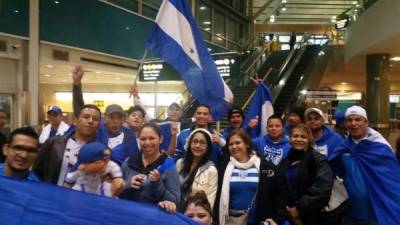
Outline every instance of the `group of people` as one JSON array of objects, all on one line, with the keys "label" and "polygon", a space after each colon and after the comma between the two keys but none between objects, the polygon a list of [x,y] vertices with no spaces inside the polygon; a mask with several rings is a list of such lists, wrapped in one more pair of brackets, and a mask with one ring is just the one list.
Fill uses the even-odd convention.
[{"label": "group of people", "polygon": [[49,110],[50,127],[43,130],[40,138],[32,128],[27,127],[15,129],[3,149],[5,163],[0,165],[0,175],[46,182],[72,189],[110,197],[158,205],[170,213],[181,212],[205,225],[217,224],[224,225],[282,224],[286,222],[296,225],[353,225],[396,224],[399,220],[396,213],[400,208],[400,168],[393,149],[378,132],[368,127],[368,118],[365,110],[359,106],[353,106],[344,111],[344,123],[347,133],[342,135],[325,125],[324,115],[319,108],[292,108],[285,123],[279,115],[271,115],[266,122],[267,135],[251,139],[249,133],[258,123],[259,117],[252,119],[248,124],[244,124],[244,113],[241,108],[233,106],[228,113],[229,126],[222,134],[211,126],[211,112],[207,105],[198,105],[190,122],[181,118],[182,110],[176,102],[168,108],[169,116],[166,120],[172,123],[169,134],[171,141],[167,147],[162,147],[165,134],[155,122],[146,122],[146,110],[139,104],[132,107],[125,113],[121,106],[114,104],[107,107],[103,117],[98,107],[84,103],[82,93],[83,68],[77,66],[73,72],[73,100],[75,123],[67,128],[53,125],[52,121],[62,110],[55,106]]}]

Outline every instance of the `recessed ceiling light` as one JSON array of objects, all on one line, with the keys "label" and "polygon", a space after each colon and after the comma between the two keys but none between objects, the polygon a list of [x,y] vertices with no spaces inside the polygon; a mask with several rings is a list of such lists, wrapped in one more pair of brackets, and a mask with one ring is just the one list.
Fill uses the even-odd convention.
[{"label": "recessed ceiling light", "polygon": [[349,83],[345,82],[342,82],[339,84],[343,85],[347,85]]},{"label": "recessed ceiling light", "polygon": [[396,56],[389,59],[392,61],[400,61],[400,57],[399,56]]},{"label": "recessed ceiling light", "polygon": [[101,74],[101,72],[99,71],[94,72],[97,74]]},{"label": "recessed ceiling light", "polygon": [[46,65],[48,68],[53,68],[54,66],[50,64]]},{"label": "recessed ceiling light", "polygon": [[282,0],[282,3],[287,3],[287,0]]},{"label": "recessed ceiling light", "polygon": [[284,7],[280,10],[285,11],[288,9],[285,7]]},{"label": "recessed ceiling light", "polygon": [[358,4],[358,1],[353,1],[352,4],[354,5]]},{"label": "recessed ceiling light", "polygon": [[209,21],[204,21],[203,24],[208,25],[212,23]]},{"label": "recessed ceiling light", "polygon": [[55,4],[59,4],[60,2],[56,0],[57,1],[54,1]]},{"label": "recessed ceiling light", "polygon": [[14,13],[19,13],[19,10],[14,10]]},{"label": "recessed ceiling light", "polygon": [[45,77],[50,77],[52,75],[48,74],[44,74]]},{"label": "recessed ceiling light", "polygon": [[206,6],[202,6],[198,9],[202,10],[206,10],[208,8]]}]

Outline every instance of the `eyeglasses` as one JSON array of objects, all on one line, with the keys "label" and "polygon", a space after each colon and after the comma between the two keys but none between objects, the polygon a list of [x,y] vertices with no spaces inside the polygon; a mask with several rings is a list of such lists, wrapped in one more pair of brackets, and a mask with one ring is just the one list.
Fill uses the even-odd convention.
[{"label": "eyeglasses", "polygon": [[201,146],[206,146],[207,144],[207,142],[206,141],[194,139],[194,140],[191,141],[191,145],[198,145],[199,144]]}]

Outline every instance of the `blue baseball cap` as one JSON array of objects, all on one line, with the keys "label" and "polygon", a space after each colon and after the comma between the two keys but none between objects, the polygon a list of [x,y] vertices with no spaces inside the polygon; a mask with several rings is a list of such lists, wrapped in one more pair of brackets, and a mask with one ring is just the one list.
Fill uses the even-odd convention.
[{"label": "blue baseball cap", "polygon": [[347,112],[343,111],[336,111],[334,117],[337,125],[342,124],[345,120],[345,113]]},{"label": "blue baseball cap", "polygon": [[56,106],[52,106],[52,108],[51,106],[47,112],[48,113],[53,113],[58,115],[62,115],[62,111],[60,107]]},{"label": "blue baseball cap", "polygon": [[102,143],[98,142],[91,142],[82,146],[78,153],[77,160],[76,164],[71,168],[71,172],[77,170],[80,164],[93,162],[104,159],[104,150],[109,148],[107,146]]}]

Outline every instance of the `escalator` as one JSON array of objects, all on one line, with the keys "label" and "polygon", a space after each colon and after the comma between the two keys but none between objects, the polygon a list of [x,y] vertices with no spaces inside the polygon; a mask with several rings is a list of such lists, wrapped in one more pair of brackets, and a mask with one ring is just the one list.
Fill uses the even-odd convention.
[{"label": "escalator", "polygon": [[317,63],[317,59],[322,48],[320,45],[308,45],[297,51],[295,57],[291,61],[286,69],[281,76],[277,84],[273,85],[273,94],[274,98],[273,105],[275,114],[281,115],[292,105],[294,104],[300,95],[300,90],[306,87],[308,82],[312,79],[312,73],[313,68]]}]

